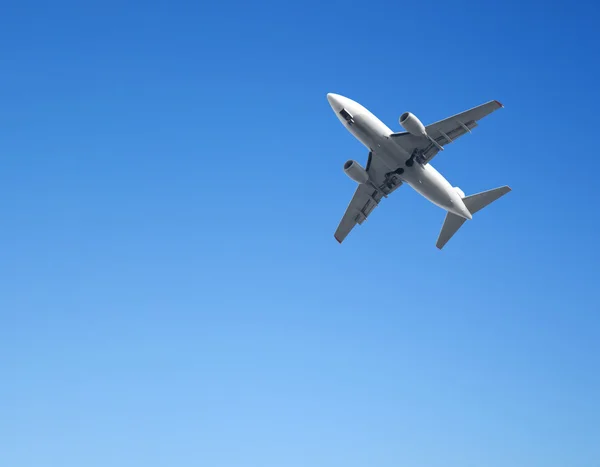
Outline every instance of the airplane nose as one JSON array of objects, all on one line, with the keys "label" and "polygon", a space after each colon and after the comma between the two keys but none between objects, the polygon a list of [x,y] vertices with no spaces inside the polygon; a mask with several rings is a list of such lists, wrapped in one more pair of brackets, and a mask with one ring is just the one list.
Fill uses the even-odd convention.
[{"label": "airplane nose", "polygon": [[337,112],[337,111],[341,110],[342,106],[340,102],[340,96],[334,93],[328,93],[327,95],[327,99],[331,107]]}]

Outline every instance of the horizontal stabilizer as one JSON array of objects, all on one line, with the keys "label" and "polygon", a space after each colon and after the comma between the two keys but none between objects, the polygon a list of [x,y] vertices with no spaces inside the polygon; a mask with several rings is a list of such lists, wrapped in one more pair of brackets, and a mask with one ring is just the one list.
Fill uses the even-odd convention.
[{"label": "horizontal stabilizer", "polygon": [[442,249],[444,246],[452,237],[464,223],[466,220],[465,218],[458,216],[448,211],[438,238],[436,245],[437,249]]},{"label": "horizontal stabilizer", "polygon": [[487,206],[512,190],[509,186],[504,186],[498,188],[472,195],[463,198],[463,201],[471,214],[474,214],[483,208]]}]

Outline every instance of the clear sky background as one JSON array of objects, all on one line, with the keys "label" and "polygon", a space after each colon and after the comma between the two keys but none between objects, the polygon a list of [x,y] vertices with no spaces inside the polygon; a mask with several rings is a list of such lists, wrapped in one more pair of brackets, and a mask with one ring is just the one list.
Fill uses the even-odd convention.
[{"label": "clear sky background", "polygon": [[[0,465],[8,467],[204,466],[209,467],[466,467],[591,467],[600,465],[599,119],[598,8],[591,2],[398,2],[310,2],[6,2],[0,10]],[[396,131],[398,115],[409,109],[427,124],[496,98],[506,106],[434,159],[436,168],[468,194],[507,184],[514,190],[466,224],[441,252],[434,247],[445,213],[406,187],[398,190],[339,246],[332,235],[356,187],[341,171],[347,158],[366,163],[367,150],[342,127],[325,100],[327,91],[357,99]]]}]

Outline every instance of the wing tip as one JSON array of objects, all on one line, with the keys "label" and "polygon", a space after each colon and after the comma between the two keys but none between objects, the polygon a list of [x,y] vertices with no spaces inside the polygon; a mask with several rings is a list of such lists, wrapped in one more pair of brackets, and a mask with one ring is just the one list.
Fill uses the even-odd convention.
[{"label": "wing tip", "polygon": [[494,101],[500,108],[504,108],[504,105],[500,102],[498,100],[494,100]]},{"label": "wing tip", "polygon": [[342,240],[339,239],[335,233],[334,236],[334,237],[336,241],[340,244],[342,243]]}]

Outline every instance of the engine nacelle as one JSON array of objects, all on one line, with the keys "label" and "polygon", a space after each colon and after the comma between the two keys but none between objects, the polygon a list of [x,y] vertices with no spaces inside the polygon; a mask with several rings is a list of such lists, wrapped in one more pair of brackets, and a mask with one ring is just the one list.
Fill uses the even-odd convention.
[{"label": "engine nacelle", "polygon": [[413,114],[409,112],[405,112],[399,117],[399,122],[406,131],[415,136],[427,136],[426,131],[424,126],[418,118]]},{"label": "engine nacelle", "polygon": [[356,182],[360,184],[366,184],[369,180],[369,176],[366,170],[357,162],[353,160],[348,160],[344,165],[344,171],[349,178]]},{"label": "engine nacelle", "polygon": [[461,199],[464,198],[465,198],[465,193],[458,187],[454,187],[454,190],[460,195]]}]

